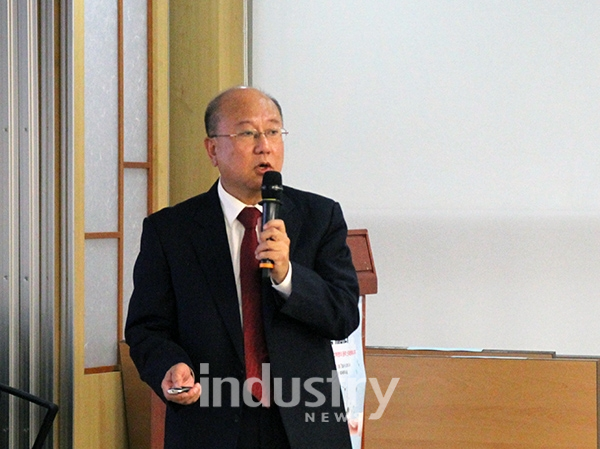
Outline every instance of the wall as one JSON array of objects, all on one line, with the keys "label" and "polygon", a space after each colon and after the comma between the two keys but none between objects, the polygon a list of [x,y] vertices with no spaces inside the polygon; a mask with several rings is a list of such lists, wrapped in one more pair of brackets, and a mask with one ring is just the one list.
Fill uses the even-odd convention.
[{"label": "wall", "polygon": [[266,0],[252,4],[252,82],[281,100],[288,131],[286,161],[283,173],[285,183],[334,197],[341,202],[351,227],[368,227],[379,278],[379,293],[368,301],[367,345],[379,345],[549,350],[570,354],[600,354],[600,328],[593,323],[600,314],[600,238],[600,167],[599,146],[600,86],[597,62],[600,58],[600,7],[596,2],[480,1],[334,1],[322,3]]},{"label": "wall", "polygon": [[221,90],[244,82],[244,13],[243,2],[196,0],[175,0],[170,2],[170,177],[170,203],[175,204],[208,189],[217,178],[218,172],[210,163],[204,148],[204,113],[207,103]]}]

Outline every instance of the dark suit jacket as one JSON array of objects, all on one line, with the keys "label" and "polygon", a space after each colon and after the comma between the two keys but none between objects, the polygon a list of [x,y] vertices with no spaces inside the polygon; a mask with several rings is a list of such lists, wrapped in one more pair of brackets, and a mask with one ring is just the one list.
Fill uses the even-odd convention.
[{"label": "dark suit jacket", "polygon": [[[182,361],[193,368],[203,387],[202,399],[194,405],[182,406],[167,402],[166,448],[235,448],[239,432],[241,392],[231,388],[231,382],[221,381],[215,386],[215,379],[235,379],[242,385],[245,378],[243,339],[238,301],[223,215],[215,183],[209,191],[173,207],[164,209],[145,219],[139,255],[134,270],[134,291],[130,301],[125,334],[132,357],[143,379],[163,398],[160,383],[168,369]],[[281,401],[294,405],[293,397],[300,398],[298,406],[280,406],[281,416],[292,448],[316,448],[339,449],[351,447],[347,424],[340,418],[345,411],[339,388],[330,378],[337,378],[330,341],[344,339],[359,325],[358,286],[350,252],[346,244],[347,230],[339,204],[321,196],[285,187],[280,214],[291,242],[290,257],[292,264],[292,294],[286,301],[265,281],[263,288],[263,311],[272,378],[280,380]],[[312,378],[306,387],[305,381]]]}]

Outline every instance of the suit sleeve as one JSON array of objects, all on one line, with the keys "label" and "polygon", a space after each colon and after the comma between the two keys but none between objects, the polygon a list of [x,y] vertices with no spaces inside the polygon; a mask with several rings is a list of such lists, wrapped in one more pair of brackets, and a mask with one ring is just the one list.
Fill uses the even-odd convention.
[{"label": "suit sleeve", "polygon": [[178,363],[182,362],[192,366],[192,362],[187,354],[174,340],[177,327],[175,301],[168,262],[160,242],[159,235],[150,218],[145,218],[139,254],[134,267],[134,290],[130,301],[125,332],[126,340],[130,347],[130,354],[143,380],[150,385],[157,394],[162,398],[161,382],[169,368]]},{"label": "suit sleeve", "polygon": [[292,292],[281,308],[281,312],[315,329],[316,332],[331,340],[340,340],[346,338],[358,327],[359,321],[358,299],[359,293],[356,272],[352,262],[351,254],[346,242],[348,231],[339,203],[333,203],[330,212],[329,220],[324,232],[315,240],[314,260],[293,261],[292,284]]}]

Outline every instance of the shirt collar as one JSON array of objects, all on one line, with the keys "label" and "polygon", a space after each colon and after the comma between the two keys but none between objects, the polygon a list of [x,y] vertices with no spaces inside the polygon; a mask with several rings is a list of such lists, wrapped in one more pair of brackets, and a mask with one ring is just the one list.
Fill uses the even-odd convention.
[{"label": "shirt collar", "polygon": [[[239,200],[227,192],[223,187],[219,178],[218,187],[218,193],[221,205],[225,218],[230,226],[234,223],[242,209],[249,206]],[[253,205],[262,213],[262,205],[257,204]]]}]

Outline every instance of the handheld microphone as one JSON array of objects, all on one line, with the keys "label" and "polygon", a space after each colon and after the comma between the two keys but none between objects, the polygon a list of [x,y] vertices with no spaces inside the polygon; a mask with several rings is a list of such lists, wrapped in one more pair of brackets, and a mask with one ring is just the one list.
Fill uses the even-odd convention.
[{"label": "handheld microphone", "polygon": [[[281,204],[281,199],[283,191],[281,173],[276,171],[267,171],[263,177],[263,182],[261,188],[262,201],[258,204],[261,204],[263,209],[262,214],[262,220],[261,231],[268,221],[279,218],[279,212]],[[263,274],[274,267],[272,260],[264,259],[259,262],[259,267],[267,269],[268,270],[263,270]]]}]

